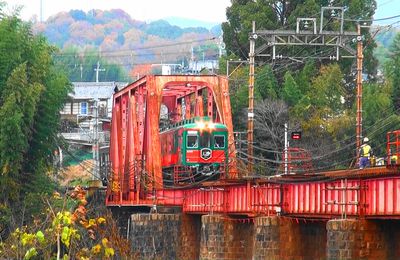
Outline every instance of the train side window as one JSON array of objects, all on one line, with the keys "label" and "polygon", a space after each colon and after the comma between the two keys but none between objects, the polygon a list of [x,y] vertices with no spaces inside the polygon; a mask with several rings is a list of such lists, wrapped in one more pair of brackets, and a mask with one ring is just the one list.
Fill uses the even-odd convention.
[{"label": "train side window", "polygon": [[221,135],[215,135],[214,138],[214,148],[225,148],[225,136]]},{"label": "train side window", "polygon": [[198,138],[197,131],[189,131],[187,137],[187,148],[197,148],[198,146]]}]

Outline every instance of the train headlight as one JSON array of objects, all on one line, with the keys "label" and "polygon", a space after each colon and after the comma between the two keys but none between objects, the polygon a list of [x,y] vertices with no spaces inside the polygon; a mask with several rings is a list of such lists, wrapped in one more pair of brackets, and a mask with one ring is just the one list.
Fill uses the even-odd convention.
[{"label": "train headlight", "polygon": [[201,130],[203,130],[205,127],[205,123],[202,121],[198,121],[197,123],[197,127]]}]

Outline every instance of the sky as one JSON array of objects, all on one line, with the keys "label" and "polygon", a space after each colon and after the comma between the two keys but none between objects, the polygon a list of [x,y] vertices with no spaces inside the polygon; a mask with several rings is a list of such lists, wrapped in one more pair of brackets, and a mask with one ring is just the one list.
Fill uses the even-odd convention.
[{"label": "sky", "polygon": [[[62,11],[68,11],[72,9],[77,9],[87,11],[93,9],[109,10],[110,9],[122,9],[131,15],[131,18],[142,21],[152,21],[168,17],[175,17],[190,18],[202,21],[219,23],[226,20],[225,12],[226,7],[230,6],[230,0],[146,0],[142,1],[136,0],[69,0],[65,1],[57,0],[6,0],[9,7],[24,6],[21,15],[24,20],[28,20],[35,15],[40,19],[40,2],[42,2],[43,10],[43,17],[45,21],[50,16]],[[400,0],[377,0],[377,10],[374,18],[379,18],[400,15]],[[380,24],[389,24],[397,20],[388,20],[384,22],[380,22]]]},{"label": "sky", "polygon": [[40,19],[40,2],[42,2],[43,12],[43,19],[45,20],[50,16],[62,11],[68,11],[72,9],[79,9],[87,12],[92,9],[110,10],[111,9],[121,9],[128,13],[133,19],[143,21],[152,21],[167,17],[174,17],[191,18],[196,20],[219,23],[225,21],[225,8],[230,5],[230,0],[146,0],[142,1],[136,0],[62,0],[6,0],[9,7],[20,5],[24,6],[21,15],[24,20],[28,20],[35,14]]},{"label": "sky", "polygon": [[[377,10],[374,18],[376,19],[393,16],[400,15],[400,1],[398,0],[377,0]],[[399,21],[399,18],[389,20],[377,22],[380,24],[390,24],[394,22]]]}]

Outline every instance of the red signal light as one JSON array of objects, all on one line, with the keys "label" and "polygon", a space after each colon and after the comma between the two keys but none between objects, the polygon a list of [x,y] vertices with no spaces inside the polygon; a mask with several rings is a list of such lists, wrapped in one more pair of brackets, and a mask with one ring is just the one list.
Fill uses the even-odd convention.
[{"label": "red signal light", "polygon": [[291,139],[296,140],[300,140],[301,138],[301,132],[292,132],[291,135]]}]

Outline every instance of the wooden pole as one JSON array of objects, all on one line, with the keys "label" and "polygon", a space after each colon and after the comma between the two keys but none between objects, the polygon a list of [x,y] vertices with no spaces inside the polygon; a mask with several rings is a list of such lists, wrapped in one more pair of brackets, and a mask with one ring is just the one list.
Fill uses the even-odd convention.
[{"label": "wooden pole", "polygon": [[357,41],[357,94],[357,105],[356,126],[356,154],[358,154],[358,152],[361,146],[362,132],[362,74],[363,52],[363,46],[361,34],[361,27],[359,23],[357,26],[357,34],[358,32]]},{"label": "wooden pole", "polygon": [[254,162],[253,157],[253,143],[254,121],[254,78],[255,56],[255,41],[256,37],[255,30],[255,21],[253,21],[252,26],[252,34],[250,37],[250,42],[249,65],[249,97],[248,120],[248,175],[251,175],[253,171],[253,166]]}]

